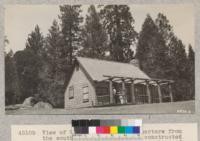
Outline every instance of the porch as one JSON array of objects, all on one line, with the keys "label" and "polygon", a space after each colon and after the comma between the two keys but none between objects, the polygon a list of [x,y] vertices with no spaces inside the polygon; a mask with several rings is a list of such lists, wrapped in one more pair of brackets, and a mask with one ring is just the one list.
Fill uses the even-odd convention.
[{"label": "porch", "polygon": [[96,95],[96,100],[97,106],[126,105],[132,104],[135,105],[137,104],[154,103],[173,102],[172,85],[174,82],[173,80],[155,79],[134,78],[130,77],[118,76],[112,76],[104,75],[105,79],[101,81],[99,81],[95,83]]}]

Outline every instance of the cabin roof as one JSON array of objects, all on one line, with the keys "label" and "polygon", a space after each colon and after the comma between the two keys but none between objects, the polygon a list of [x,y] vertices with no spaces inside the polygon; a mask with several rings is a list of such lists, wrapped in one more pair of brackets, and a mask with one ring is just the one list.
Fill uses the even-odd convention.
[{"label": "cabin roof", "polygon": [[126,63],[121,63],[112,61],[108,61],[104,60],[94,59],[82,57],[77,57],[77,60],[85,70],[91,78],[92,80],[97,81],[101,81],[107,79],[103,76],[107,75],[110,76],[121,76],[126,77],[137,78],[150,79],[144,72],[137,67],[132,64]]}]

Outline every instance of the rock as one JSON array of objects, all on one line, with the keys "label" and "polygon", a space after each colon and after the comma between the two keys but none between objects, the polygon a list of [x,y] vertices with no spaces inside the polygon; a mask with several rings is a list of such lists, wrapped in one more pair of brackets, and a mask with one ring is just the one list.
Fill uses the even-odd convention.
[{"label": "rock", "polygon": [[22,105],[22,107],[32,107],[36,102],[36,101],[33,97],[29,97],[25,99]]},{"label": "rock", "polygon": [[16,110],[21,108],[22,106],[22,104],[17,104],[13,105],[10,105],[5,107],[5,110]]},{"label": "rock", "polygon": [[35,104],[34,107],[34,108],[39,109],[53,109],[53,106],[50,104],[46,102],[39,102]]}]

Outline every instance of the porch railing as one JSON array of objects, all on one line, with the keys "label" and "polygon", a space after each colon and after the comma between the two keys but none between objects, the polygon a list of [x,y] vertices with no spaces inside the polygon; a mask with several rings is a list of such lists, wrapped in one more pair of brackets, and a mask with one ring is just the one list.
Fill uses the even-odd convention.
[{"label": "porch railing", "polygon": [[110,103],[110,96],[108,95],[100,95],[102,96],[97,96],[97,101],[99,106],[102,105],[109,105]]}]

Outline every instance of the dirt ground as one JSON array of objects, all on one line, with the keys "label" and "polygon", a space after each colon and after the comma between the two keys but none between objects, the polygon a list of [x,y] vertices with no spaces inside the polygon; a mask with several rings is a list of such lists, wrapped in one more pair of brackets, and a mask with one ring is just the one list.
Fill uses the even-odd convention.
[{"label": "dirt ground", "polygon": [[6,110],[6,114],[13,115],[35,115],[40,114],[44,115],[49,114],[47,115],[55,114],[66,115],[70,114],[85,115],[96,115],[96,114],[100,115],[104,114],[108,115],[115,114],[121,114],[125,115],[130,114],[142,114],[146,113],[153,114],[161,113],[170,114],[178,113],[183,114],[187,114],[194,113],[195,111],[195,101],[185,101],[181,102],[163,103],[148,104],[138,105],[123,105],[106,107],[86,108],[74,109],[70,110],[62,109],[36,109],[32,108],[24,109],[18,109]]}]

